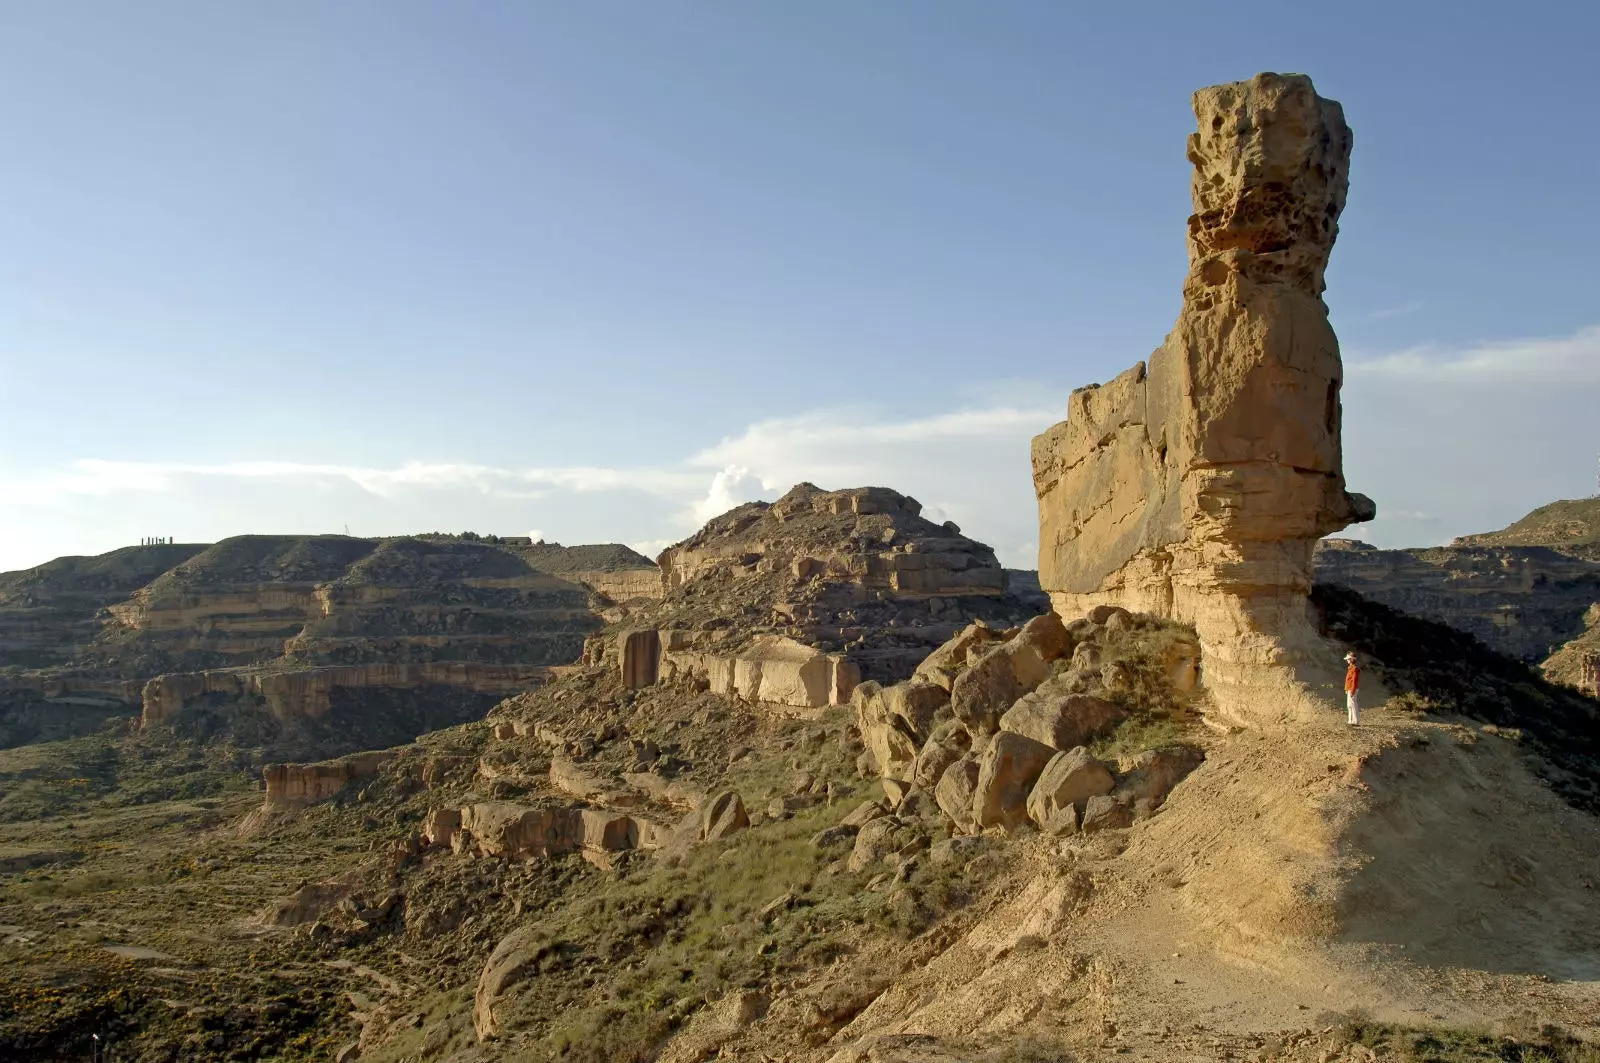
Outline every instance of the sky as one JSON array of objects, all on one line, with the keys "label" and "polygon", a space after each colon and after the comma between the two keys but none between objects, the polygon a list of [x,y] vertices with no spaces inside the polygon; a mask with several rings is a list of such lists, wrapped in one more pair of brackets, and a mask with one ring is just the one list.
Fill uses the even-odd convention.
[{"label": "sky", "polygon": [[1072,388],[1112,377],[1158,347],[1181,307],[1192,90],[1268,70],[1306,73],[1343,108],[1355,135],[1351,187],[1325,295],[1345,358],[1346,480],[1378,502],[1379,519],[1345,533],[1385,546],[1424,545],[1505,525],[1542,502],[1594,493],[1600,444],[1600,210],[1596,210],[1599,4],[1519,3],[1281,5],[1162,3],[593,0],[587,4],[288,0],[272,4],[0,0],[0,571],[131,544],[150,534],[196,543],[247,532],[384,534],[469,530],[661,549],[729,506],[810,481],[828,489],[874,483],[908,492],[1019,567],[1035,567],[1038,535],[1027,442],[1064,415]]}]

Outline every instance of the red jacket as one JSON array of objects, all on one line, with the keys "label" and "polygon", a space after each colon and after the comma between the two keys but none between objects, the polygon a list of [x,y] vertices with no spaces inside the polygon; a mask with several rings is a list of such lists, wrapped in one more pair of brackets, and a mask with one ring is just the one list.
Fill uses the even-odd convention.
[{"label": "red jacket", "polygon": [[1360,670],[1355,663],[1351,662],[1348,667],[1345,678],[1344,690],[1347,694],[1356,692],[1358,690],[1360,677]]}]

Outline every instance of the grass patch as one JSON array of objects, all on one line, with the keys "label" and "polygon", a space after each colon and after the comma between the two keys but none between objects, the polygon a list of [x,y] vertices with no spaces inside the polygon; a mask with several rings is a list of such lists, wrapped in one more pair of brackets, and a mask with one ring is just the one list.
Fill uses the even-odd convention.
[{"label": "grass patch", "polygon": [[1373,1050],[1378,1059],[1407,1063],[1600,1063],[1600,1046],[1586,1043],[1551,1025],[1525,1037],[1497,1036],[1486,1032],[1402,1027],[1357,1017],[1346,1019],[1337,1026],[1333,1037],[1345,1045],[1356,1043]]}]

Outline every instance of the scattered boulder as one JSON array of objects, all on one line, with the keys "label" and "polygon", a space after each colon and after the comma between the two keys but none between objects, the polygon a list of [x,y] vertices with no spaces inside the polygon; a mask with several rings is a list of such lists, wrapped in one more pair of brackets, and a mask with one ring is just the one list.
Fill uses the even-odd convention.
[{"label": "scattered boulder", "polygon": [[769,1003],[767,995],[749,990],[740,990],[697,1012],[657,1058],[658,1063],[698,1063],[719,1055],[724,1045],[766,1013]]},{"label": "scattered boulder", "polygon": [[991,734],[997,729],[1000,716],[1018,699],[1045,681],[1051,674],[1051,664],[1066,654],[1073,644],[1071,638],[1057,616],[1051,613],[1031,619],[1010,639],[983,652],[952,684],[950,702],[953,714],[975,735]]},{"label": "scattered boulder", "polygon": [[1059,808],[1046,820],[1040,824],[1040,828],[1043,833],[1056,837],[1063,837],[1077,832],[1079,828],[1079,814],[1077,808],[1069,803]]},{"label": "scattered boulder", "polygon": [[847,862],[847,870],[854,873],[894,855],[924,847],[927,839],[916,826],[896,817],[886,816],[869,822],[857,833],[853,850]]},{"label": "scattered boulder", "polygon": [[912,735],[923,738],[930,734],[936,714],[949,703],[950,696],[947,689],[929,680],[914,678],[907,682],[896,684],[882,690],[882,696],[887,714],[905,724]]},{"label": "scattered boulder", "polygon": [[997,728],[1000,715],[1027,691],[1014,673],[1011,660],[1003,644],[983,652],[967,671],[956,677],[952,686],[950,703],[953,714],[974,734],[992,734]]},{"label": "scattered boulder", "polygon": [[976,837],[963,837],[959,836],[942,840],[932,845],[928,854],[929,862],[936,866],[943,866],[963,863],[984,847],[984,840]]},{"label": "scattered boulder", "polygon": [[481,1042],[498,1035],[499,1025],[494,1010],[507,991],[528,974],[541,955],[540,940],[532,928],[522,927],[507,934],[496,946],[481,972],[475,995],[474,1020],[477,1036]]},{"label": "scattered boulder", "polygon": [[1027,819],[1026,802],[1030,790],[1055,752],[1051,747],[1020,734],[1002,730],[977,759],[978,774],[973,797],[973,818],[980,827],[997,826],[1012,830]]},{"label": "scattered boulder", "polygon": [[948,766],[963,756],[970,747],[970,738],[963,729],[957,727],[942,735],[936,732],[925,744],[914,762],[912,780],[915,784],[930,790],[936,787],[939,779]]},{"label": "scattered boulder", "polygon": [[970,658],[1001,640],[1000,634],[982,621],[970,625],[937,649],[917,667],[914,678],[937,684],[949,692],[956,676],[968,666]]},{"label": "scattered boulder", "polygon": [[1019,699],[1000,719],[1001,731],[1019,734],[1060,751],[1069,750],[1082,745],[1107,732],[1127,715],[1125,710],[1110,701],[1087,694],[1071,694],[1052,696],[1037,690]]},{"label": "scattered boulder", "polygon": [[934,791],[935,801],[941,810],[962,830],[971,830],[976,826],[973,814],[973,807],[980,771],[977,758],[970,753],[964,755],[946,769],[940,777]]},{"label": "scattered boulder", "polygon": [[[891,699],[878,683],[870,681],[856,687],[852,697],[856,712],[856,723],[877,773],[888,779],[910,780],[921,743],[914,727],[901,715],[890,710]],[[902,694],[893,699],[911,711],[905,704],[908,699]],[[925,688],[943,692],[929,684]]]},{"label": "scattered boulder", "polygon": [[1088,799],[1081,821],[1081,830],[1086,834],[1112,829],[1126,828],[1133,823],[1133,811],[1128,805],[1109,795],[1097,795]]},{"label": "scattered boulder", "polygon": [[1089,798],[1111,793],[1115,787],[1113,775],[1106,765],[1089,754],[1088,750],[1080,746],[1069,751],[1057,753],[1047,764],[1029,795],[1026,806],[1028,817],[1043,829],[1064,809],[1074,810],[1072,826],[1066,833],[1077,828],[1076,813],[1084,808]]},{"label": "scattered boulder", "polygon": [[750,821],[741,797],[736,791],[725,791],[711,798],[704,808],[701,817],[701,840],[714,841],[724,839],[749,826]]},{"label": "scattered boulder", "polygon": [[882,803],[874,800],[869,800],[863,802],[841,821],[842,825],[854,828],[858,828],[879,817],[887,814],[887,810]]},{"label": "scattered boulder", "polygon": [[1110,628],[1114,620],[1122,624],[1131,619],[1131,615],[1126,609],[1113,605],[1103,604],[1091,608],[1085,616],[1093,624]]},{"label": "scattered boulder", "polygon": [[1204,761],[1204,752],[1194,746],[1175,744],[1141,752],[1128,764],[1116,789],[1116,795],[1130,805],[1139,800],[1150,800],[1152,808],[1158,807],[1177,784]]}]

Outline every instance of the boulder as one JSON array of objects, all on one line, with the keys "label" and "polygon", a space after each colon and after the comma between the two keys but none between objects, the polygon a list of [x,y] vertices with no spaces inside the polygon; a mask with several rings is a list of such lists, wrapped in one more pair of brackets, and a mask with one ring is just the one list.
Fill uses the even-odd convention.
[{"label": "boulder", "polygon": [[888,814],[886,807],[880,802],[873,800],[863,802],[842,820],[840,824],[853,828],[858,828],[877,818]]},{"label": "boulder", "polygon": [[857,834],[852,852],[847,862],[847,871],[859,871],[890,856],[918,846],[925,838],[915,826],[894,817],[883,817],[874,820],[863,826]]},{"label": "boulder", "polygon": [[[1089,798],[1111,793],[1116,785],[1110,769],[1080,746],[1069,751],[1057,753],[1044,768],[1028,797],[1026,808],[1029,818],[1043,829],[1063,809],[1072,809],[1076,812],[1084,809]],[[1072,828],[1076,829],[1077,822],[1075,813]]]},{"label": "boulder", "polygon": [[1085,834],[1094,833],[1104,830],[1125,828],[1131,825],[1133,820],[1133,811],[1128,805],[1109,795],[1101,795],[1088,798],[1081,820],[1081,829]]},{"label": "boulder", "polygon": [[1026,683],[1030,675],[1037,674],[1037,678],[1032,681],[1034,686],[1049,675],[1048,667],[1039,672],[1032,662],[1036,660],[1046,665],[1066,655],[1072,649],[1073,641],[1059,616],[1052,611],[1032,618],[1024,624],[1011,642],[1013,653],[1026,651],[1029,657],[1029,663],[1019,670],[1019,677]]},{"label": "boulder", "polygon": [[1109,628],[1114,621],[1121,622],[1131,618],[1131,614],[1126,609],[1113,605],[1103,604],[1094,607],[1089,610],[1086,617],[1091,623]]},{"label": "boulder", "polygon": [[887,714],[903,723],[911,734],[921,740],[930,735],[937,712],[948,704],[950,697],[947,688],[925,679],[915,678],[883,689],[882,696]]},{"label": "boulder", "polygon": [[955,679],[952,686],[950,703],[953,714],[974,734],[990,734],[997,728],[1000,715],[1027,691],[1016,675],[1005,646],[1001,645],[984,651],[970,667]]},{"label": "boulder", "polygon": [[856,712],[856,724],[871,760],[873,769],[885,778],[909,781],[912,777],[915,762],[921,742],[909,723],[901,716],[891,712],[889,699],[881,685],[869,681],[856,687],[852,699]]},{"label": "boulder", "polygon": [[935,801],[941,810],[962,830],[971,830],[976,826],[973,814],[973,803],[980,772],[977,758],[971,754],[966,754],[946,768],[937,783],[934,793]]},{"label": "boulder", "polygon": [[1126,765],[1116,790],[1117,797],[1130,804],[1142,800],[1149,800],[1152,808],[1158,807],[1177,784],[1204,761],[1204,752],[1194,746],[1175,744],[1141,752]]},{"label": "boulder", "polygon": [[1077,832],[1079,828],[1079,812],[1072,804],[1066,804],[1059,808],[1046,820],[1040,824],[1040,829],[1044,834],[1055,837],[1063,837]]},{"label": "boulder", "polygon": [[461,810],[442,808],[429,811],[422,832],[424,843],[433,846],[449,846],[461,826]]},{"label": "boulder", "polygon": [[967,667],[971,656],[1000,641],[1000,634],[984,623],[980,621],[971,624],[938,648],[917,667],[914,677],[936,684],[949,691],[956,676]]},{"label": "boulder", "polygon": [[1059,751],[1069,750],[1082,745],[1109,731],[1127,715],[1126,711],[1114,703],[1086,694],[1049,695],[1037,691],[1019,699],[1000,719],[1000,731],[1019,734]]},{"label": "boulder", "polygon": [[948,766],[964,755],[967,750],[951,738],[941,738],[936,736],[930,738],[918,754],[912,771],[912,781],[917,785],[930,790],[936,787],[940,778]]},{"label": "boulder", "polygon": [[742,798],[735,791],[724,791],[711,798],[703,807],[700,819],[702,840],[709,841],[721,840],[749,826],[749,819]]},{"label": "boulder", "polygon": [[474,1021],[479,1041],[487,1040],[499,1034],[499,1025],[494,1009],[510,988],[531,974],[541,954],[542,939],[532,927],[522,927],[512,931],[499,941],[481,971],[475,994]]},{"label": "boulder", "polygon": [[1020,734],[1003,731],[996,735],[977,760],[978,772],[973,798],[972,815],[978,826],[1013,829],[1027,819],[1026,804],[1029,792],[1055,752],[1051,747]]}]

